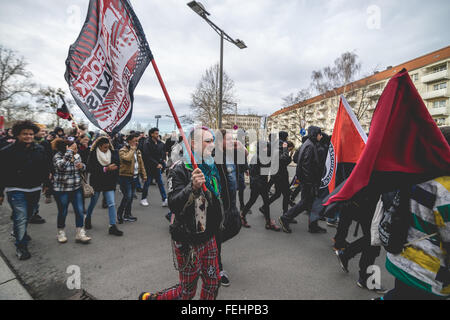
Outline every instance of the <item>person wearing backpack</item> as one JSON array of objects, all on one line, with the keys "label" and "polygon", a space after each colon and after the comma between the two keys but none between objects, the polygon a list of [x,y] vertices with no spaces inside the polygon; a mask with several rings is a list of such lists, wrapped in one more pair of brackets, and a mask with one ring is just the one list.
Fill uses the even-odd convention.
[{"label": "person wearing backpack", "polygon": [[[444,300],[450,298],[450,175],[445,175],[412,187],[409,210],[410,222],[407,232],[406,243],[402,252],[397,254],[387,252],[386,268],[395,278],[395,287],[384,296],[381,300]],[[450,131],[442,130],[447,143],[450,144]]]}]

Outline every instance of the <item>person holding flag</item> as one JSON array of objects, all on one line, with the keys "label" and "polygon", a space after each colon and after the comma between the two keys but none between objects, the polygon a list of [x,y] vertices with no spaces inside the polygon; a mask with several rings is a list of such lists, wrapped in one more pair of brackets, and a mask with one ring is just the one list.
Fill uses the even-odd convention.
[{"label": "person holding flag", "polygon": [[350,176],[341,189],[326,201],[326,206],[339,202],[347,202],[365,195],[376,197],[383,193],[400,190],[400,201],[408,200],[399,228],[392,232],[392,237],[396,238],[395,249],[389,248],[385,267],[396,279],[395,289],[386,295],[386,299],[412,298],[417,299],[444,298],[450,295],[450,274],[448,253],[450,249],[450,236],[448,208],[450,204],[450,147],[434,121],[409,76],[407,70],[403,69],[390,80],[379,100],[372,120],[370,134],[366,146]]},{"label": "person holding flag", "polygon": [[[215,141],[213,132],[205,127],[198,127],[191,131],[189,138],[195,158],[199,164],[197,169],[193,169],[191,159],[186,156],[189,152],[184,152],[185,158],[177,162],[170,171],[168,181],[168,196],[169,208],[175,215],[175,219],[170,228],[174,251],[176,258],[176,267],[179,272],[180,284],[157,293],[144,292],[140,295],[139,300],[192,300],[196,294],[197,282],[201,276],[203,283],[200,300],[216,300],[221,280],[218,261],[218,250],[216,242],[216,236],[223,227],[224,218],[222,208],[220,175],[211,153],[214,149]],[[206,192],[201,189],[204,183],[207,188]]]}]

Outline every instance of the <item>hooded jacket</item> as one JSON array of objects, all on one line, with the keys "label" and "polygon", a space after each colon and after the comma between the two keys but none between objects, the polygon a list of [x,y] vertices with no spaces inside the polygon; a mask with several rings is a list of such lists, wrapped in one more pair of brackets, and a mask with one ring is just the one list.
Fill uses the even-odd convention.
[{"label": "hooded jacket", "polygon": [[320,166],[320,161],[319,154],[317,148],[318,141],[317,140],[317,135],[321,133],[321,129],[312,125],[308,130],[308,138],[301,148],[298,158],[297,169],[296,174],[302,184],[312,185],[319,188],[321,179],[322,169]]},{"label": "hooded jacket", "polygon": [[278,153],[279,154],[275,153],[274,157],[278,157],[279,163],[279,168],[278,172],[273,175],[273,179],[277,179],[288,176],[288,172],[287,168],[292,161],[292,159],[289,154],[288,148],[283,147],[283,144],[287,142],[288,134],[287,132],[283,131],[279,132],[279,149]]}]

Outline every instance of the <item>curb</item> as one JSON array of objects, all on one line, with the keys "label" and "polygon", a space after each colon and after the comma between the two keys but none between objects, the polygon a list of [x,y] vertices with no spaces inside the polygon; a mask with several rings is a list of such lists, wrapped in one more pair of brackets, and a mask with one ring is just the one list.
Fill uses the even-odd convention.
[{"label": "curb", "polygon": [[2,270],[2,274],[0,276],[4,277],[0,279],[0,300],[35,300],[26,288],[26,286],[21,278],[15,271],[11,264],[2,251],[0,249],[0,270]]}]

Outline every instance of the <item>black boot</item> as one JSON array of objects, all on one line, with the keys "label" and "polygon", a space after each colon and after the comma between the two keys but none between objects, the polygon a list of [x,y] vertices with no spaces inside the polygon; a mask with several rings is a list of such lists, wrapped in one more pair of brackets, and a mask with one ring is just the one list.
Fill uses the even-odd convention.
[{"label": "black boot", "polygon": [[110,235],[121,236],[123,235],[123,232],[117,229],[116,225],[112,225],[109,229],[109,233]]},{"label": "black boot", "polygon": [[309,229],[308,232],[311,233],[316,234],[323,233],[327,233],[327,230],[323,228],[322,228],[318,225],[318,221],[315,221],[309,225]]}]

